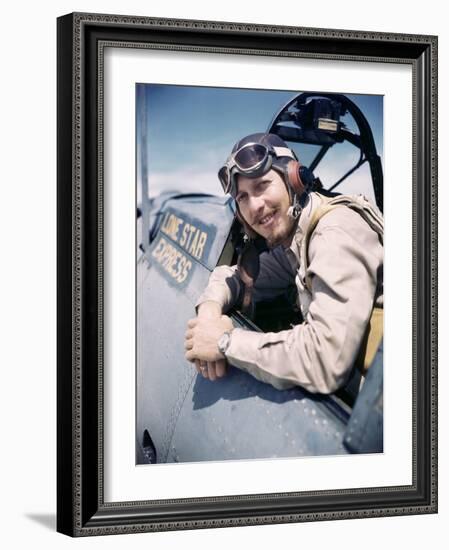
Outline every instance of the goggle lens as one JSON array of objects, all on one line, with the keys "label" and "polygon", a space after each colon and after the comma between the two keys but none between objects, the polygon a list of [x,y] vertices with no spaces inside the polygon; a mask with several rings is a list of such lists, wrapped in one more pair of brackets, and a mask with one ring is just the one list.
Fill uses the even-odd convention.
[{"label": "goggle lens", "polygon": [[225,193],[229,193],[230,189],[230,171],[227,165],[225,165],[219,170],[218,175],[221,184]]},{"label": "goggle lens", "polygon": [[268,154],[268,150],[266,146],[257,143],[255,144],[249,144],[243,147],[235,153],[234,158],[235,163],[241,171],[248,171],[253,170],[260,166],[261,164],[266,158]]}]

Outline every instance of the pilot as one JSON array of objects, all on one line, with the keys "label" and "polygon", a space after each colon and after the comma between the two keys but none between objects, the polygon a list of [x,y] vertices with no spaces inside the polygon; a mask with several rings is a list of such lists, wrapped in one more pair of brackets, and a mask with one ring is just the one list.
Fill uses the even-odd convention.
[{"label": "pilot", "polygon": [[[225,376],[228,363],[279,389],[285,389],[296,385],[314,393],[329,394],[344,385],[356,364],[362,371],[368,367],[382,338],[383,320],[383,223],[380,211],[361,195],[340,195],[315,191],[313,174],[299,162],[293,150],[277,135],[260,133],[250,135],[237,142],[218,176],[224,190],[235,198],[236,214],[245,229],[247,240],[236,266],[219,266],[212,272],[208,285],[196,303],[197,317],[189,321],[185,338],[186,359],[193,363],[200,374],[211,381]],[[302,322],[288,330],[267,333],[236,328],[227,314],[234,306],[250,312],[257,301],[271,301],[292,285],[297,288],[296,305],[302,313]]]}]

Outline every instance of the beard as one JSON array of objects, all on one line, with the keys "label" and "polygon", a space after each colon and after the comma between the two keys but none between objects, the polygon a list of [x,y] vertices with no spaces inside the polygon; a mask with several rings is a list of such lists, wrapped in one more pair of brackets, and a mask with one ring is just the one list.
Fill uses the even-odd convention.
[{"label": "beard", "polygon": [[286,238],[281,235],[274,235],[265,239],[267,245],[269,249],[273,249],[280,245],[285,239]]},{"label": "beard", "polygon": [[277,232],[276,231],[271,235],[265,237],[265,240],[269,249],[272,249],[284,244],[286,248],[290,245],[297,227],[297,220],[291,219],[291,223],[287,227],[283,228]]}]

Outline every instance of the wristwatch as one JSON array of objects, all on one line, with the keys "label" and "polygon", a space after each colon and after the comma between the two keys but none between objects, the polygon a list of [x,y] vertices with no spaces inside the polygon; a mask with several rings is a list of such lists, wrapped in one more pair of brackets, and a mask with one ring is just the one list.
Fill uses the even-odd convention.
[{"label": "wristwatch", "polygon": [[228,349],[231,342],[231,331],[225,331],[219,339],[218,342],[218,348],[221,353],[225,356],[226,354],[227,349]]}]

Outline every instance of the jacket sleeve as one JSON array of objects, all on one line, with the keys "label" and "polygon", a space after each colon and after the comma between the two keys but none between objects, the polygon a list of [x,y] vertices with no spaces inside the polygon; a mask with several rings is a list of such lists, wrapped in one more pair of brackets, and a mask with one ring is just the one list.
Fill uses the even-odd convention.
[{"label": "jacket sleeve", "polygon": [[222,312],[225,313],[234,306],[238,299],[241,289],[241,282],[237,270],[237,266],[231,266],[223,265],[215,268],[210,277],[206,288],[198,299],[195,305],[195,310],[203,303],[207,301],[211,301],[219,303],[222,308]]},{"label": "jacket sleeve", "polygon": [[304,322],[293,329],[276,333],[258,333],[234,329],[226,355],[230,363],[248,372],[259,379],[281,390],[298,384],[311,392],[331,393],[343,384],[350,372],[358,351],[370,317],[376,293],[378,274],[381,270],[383,261],[383,249],[377,235],[358,214],[345,208],[329,214],[320,221],[310,241],[308,274],[312,282],[312,299]]},{"label": "jacket sleeve", "polygon": [[[278,249],[273,251],[262,253],[260,257],[260,268],[259,275],[255,284],[253,298],[256,302],[266,300],[270,300],[284,292],[286,288],[294,282],[294,273],[292,273],[284,254],[280,254]],[[237,266],[219,266],[214,269],[211,275],[207,286],[195,304],[196,309],[202,303],[206,301],[211,301],[218,302],[222,307],[223,314],[229,311],[238,301],[242,288],[242,284],[237,270]]]}]

